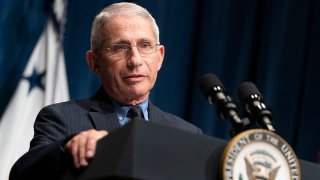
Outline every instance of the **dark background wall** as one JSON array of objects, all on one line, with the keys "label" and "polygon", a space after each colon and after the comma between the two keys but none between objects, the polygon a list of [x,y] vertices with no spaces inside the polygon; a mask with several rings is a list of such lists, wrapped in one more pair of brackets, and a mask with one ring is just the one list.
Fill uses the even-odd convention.
[{"label": "dark background wall", "polygon": [[[290,143],[295,150],[299,158],[316,162],[317,154],[320,149],[320,120],[318,116],[320,96],[320,70],[320,1],[314,0],[177,0],[139,0],[134,2],[148,9],[158,22],[161,42],[166,48],[166,54],[164,63],[159,75],[157,83],[152,92],[151,100],[163,109],[180,116],[200,127],[205,134],[228,139],[229,123],[218,119],[217,114],[202,96],[198,87],[198,80],[206,73],[214,73],[221,79],[230,95],[239,103],[236,92],[238,86],[244,81],[251,81],[255,83],[263,94],[266,103],[273,111],[274,126],[279,134]],[[0,94],[1,98],[0,111],[2,113],[15,88],[35,43],[45,24],[47,15],[43,8],[43,0],[2,0],[0,10]],[[85,62],[85,53],[89,48],[89,39],[92,19],[105,6],[116,1],[90,0],[69,0],[68,15],[64,44],[70,94],[72,99],[86,98],[96,91],[99,86],[99,81],[89,70]],[[23,20],[29,20],[26,25]]]}]

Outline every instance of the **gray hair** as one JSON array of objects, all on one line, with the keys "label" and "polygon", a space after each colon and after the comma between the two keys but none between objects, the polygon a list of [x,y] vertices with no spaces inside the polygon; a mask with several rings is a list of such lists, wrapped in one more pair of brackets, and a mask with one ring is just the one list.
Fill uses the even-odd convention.
[{"label": "gray hair", "polygon": [[106,7],[96,16],[92,24],[90,43],[91,43],[91,50],[95,51],[99,49],[105,36],[103,27],[108,20],[113,17],[119,15],[131,15],[129,16],[137,15],[143,17],[151,22],[156,39],[157,43],[160,43],[159,33],[159,29],[154,18],[152,16],[146,9],[136,4],[132,3],[124,2],[120,2],[122,3],[116,3]]}]

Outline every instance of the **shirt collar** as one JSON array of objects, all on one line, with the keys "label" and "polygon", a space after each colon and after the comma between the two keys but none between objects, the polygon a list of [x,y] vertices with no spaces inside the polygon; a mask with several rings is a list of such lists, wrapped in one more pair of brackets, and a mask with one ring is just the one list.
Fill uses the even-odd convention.
[{"label": "shirt collar", "polygon": [[[127,123],[128,122],[128,118],[126,117],[127,113],[132,106],[124,105],[120,103],[112,98],[110,98],[115,108],[116,113],[120,123],[120,125],[123,125]],[[143,111],[143,115],[145,119],[145,120],[149,120],[148,115],[148,107],[149,99],[146,99],[146,100],[139,104],[138,105],[142,110]]]}]

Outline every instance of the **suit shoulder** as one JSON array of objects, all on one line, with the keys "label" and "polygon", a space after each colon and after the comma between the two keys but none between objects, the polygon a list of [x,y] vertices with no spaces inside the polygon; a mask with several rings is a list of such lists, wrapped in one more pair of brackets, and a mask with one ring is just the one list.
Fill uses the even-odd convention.
[{"label": "suit shoulder", "polygon": [[151,105],[152,113],[154,113],[158,114],[157,117],[161,119],[157,119],[156,122],[161,124],[177,128],[191,132],[199,134],[203,134],[201,129],[189,122],[185,120],[178,116],[171,113],[167,112],[164,111],[152,104]]},{"label": "suit shoulder", "polygon": [[88,99],[83,99],[85,100],[71,100],[63,102],[55,103],[48,105],[42,108],[40,112],[43,111],[49,111],[56,110],[60,111],[60,110],[77,109],[77,108],[84,109],[89,109],[90,107],[89,105],[90,103]]},{"label": "suit shoulder", "polygon": [[189,131],[196,132],[194,133],[202,134],[201,128],[200,130],[198,127],[191,123],[185,120],[180,117],[170,113],[166,112],[164,112],[168,117],[170,119],[175,122],[178,126]]}]

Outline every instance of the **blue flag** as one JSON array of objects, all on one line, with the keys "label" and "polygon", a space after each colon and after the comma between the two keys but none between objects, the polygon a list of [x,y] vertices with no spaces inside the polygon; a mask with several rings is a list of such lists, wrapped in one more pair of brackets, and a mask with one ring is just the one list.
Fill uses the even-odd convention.
[{"label": "blue flag", "polygon": [[17,87],[12,97],[1,118],[0,125],[0,142],[1,146],[0,151],[0,179],[7,179],[11,168],[15,161],[29,149],[29,143],[33,136],[33,126],[36,116],[40,109],[49,104],[65,101],[69,99],[67,82],[63,49],[63,37],[64,27],[66,20],[66,1],[62,0],[56,0],[52,5],[52,17],[50,17],[32,53],[24,70],[23,75],[19,82]]}]

